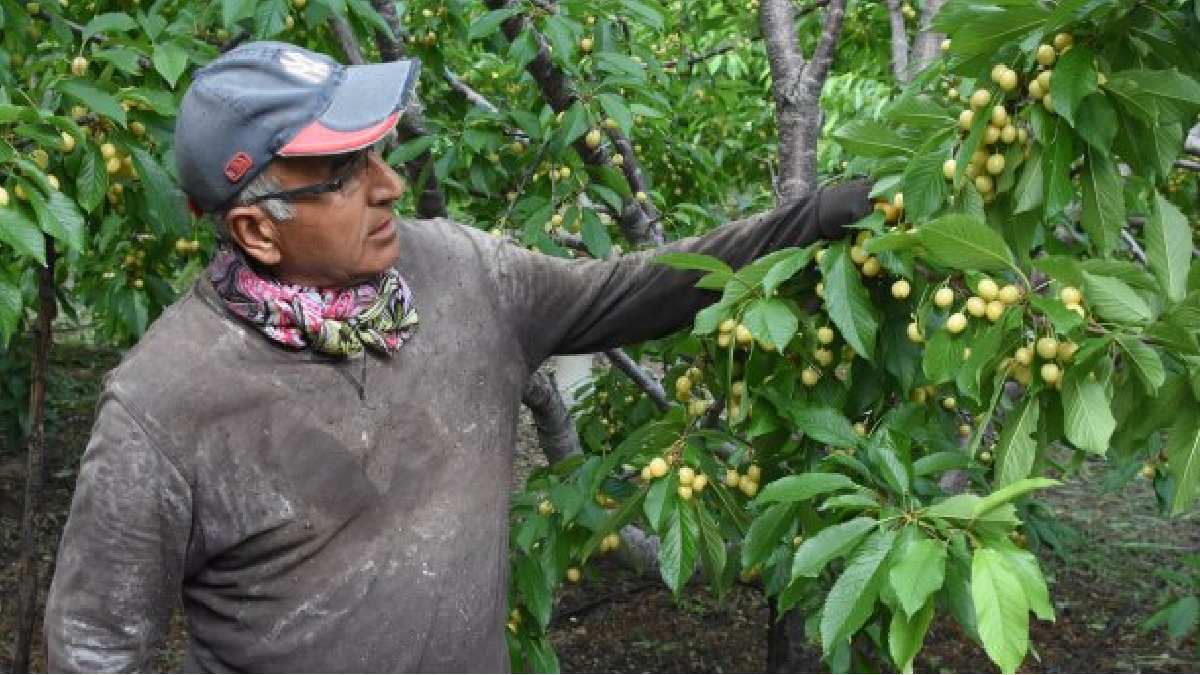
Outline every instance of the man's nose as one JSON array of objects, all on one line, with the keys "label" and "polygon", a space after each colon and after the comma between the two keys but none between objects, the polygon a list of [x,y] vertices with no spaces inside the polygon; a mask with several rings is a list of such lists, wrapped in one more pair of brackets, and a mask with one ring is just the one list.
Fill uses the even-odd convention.
[{"label": "man's nose", "polygon": [[389,205],[402,197],[406,188],[406,184],[403,178],[381,157],[370,154],[369,161],[376,170],[370,172],[371,178],[371,183],[369,187],[369,198],[372,205]]}]

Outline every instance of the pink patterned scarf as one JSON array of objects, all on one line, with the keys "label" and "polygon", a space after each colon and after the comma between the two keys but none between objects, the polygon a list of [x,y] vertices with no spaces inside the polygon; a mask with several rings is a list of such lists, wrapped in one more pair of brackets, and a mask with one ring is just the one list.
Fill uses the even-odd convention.
[{"label": "pink patterned scarf", "polygon": [[366,346],[386,355],[393,353],[411,336],[420,320],[413,306],[411,290],[395,267],[383,274],[378,281],[340,289],[325,289],[288,284],[261,274],[248,264],[242,253],[230,246],[220,246],[208,268],[208,273],[215,289],[230,311],[257,327],[273,341],[296,348],[309,347],[321,353],[342,357],[356,356]]}]

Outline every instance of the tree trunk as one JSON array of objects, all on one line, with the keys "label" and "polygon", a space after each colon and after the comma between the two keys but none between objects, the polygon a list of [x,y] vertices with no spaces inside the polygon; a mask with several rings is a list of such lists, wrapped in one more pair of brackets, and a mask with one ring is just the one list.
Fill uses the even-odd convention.
[{"label": "tree trunk", "polygon": [[795,24],[795,11],[789,0],[765,0],[762,6],[760,22],[766,44],[772,76],[772,91],[776,106],[776,117],[779,134],[780,172],[776,189],[780,202],[788,202],[811,192],[817,186],[816,165],[817,144],[823,121],[819,101],[840,33],[845,10],[845,0],[831,0],[826,8],[822,33],[811,58],[806,62],[800,51]]},{"label": "tree trunk", "polygon": [[904,16],[902,12],[900,0],[886,0],[891,32],[891,64],[894,78],[899,85],[905,85],[909,79],[908,58],[909,47]]},{"label": "tree trunk", "polygon": [[41,509],[45,444],[44,419],[48,363],[52,337],[52,324],[56,314],[54,279],[55,252],[53,238],[46,236],[47,265],[38,270],[38,291],[39,303],[31,377],[30,406],[30,429],[27,453],[26,480],[21,527],[21,545],[17,569],[19,579],[16,641],[14,649],[13,672],[29,672],[32,641],[37,615],[38,576],[34,517]]},{"label": "tree trunk", "polygon": [[941,42],[946,35],[932,31],[932,21],[946,0],[926,0],[922,10],[920,26],[920,31],[914,41],[910,66],[910,75],[914,75],[920,72],[930,65],[939,55]]}]

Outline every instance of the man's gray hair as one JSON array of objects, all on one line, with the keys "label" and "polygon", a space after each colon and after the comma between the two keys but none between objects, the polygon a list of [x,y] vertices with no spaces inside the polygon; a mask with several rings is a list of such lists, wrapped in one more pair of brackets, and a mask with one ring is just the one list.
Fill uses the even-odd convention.
[{"label": "man's gray hair", "polygon": [[[228,229],[227,219],[229,211],[234,207],[248,205],[254,198],[282,190],[283,186],[264,169],[234,197],[229,208],[218,211],[213,214],[214,227],[217,237],[224,241],[232,241]],[[287,221],[295,217],[295,212],[291,205],[281,199],[268,199],[257,203],[271,219],[277,221]]]}]

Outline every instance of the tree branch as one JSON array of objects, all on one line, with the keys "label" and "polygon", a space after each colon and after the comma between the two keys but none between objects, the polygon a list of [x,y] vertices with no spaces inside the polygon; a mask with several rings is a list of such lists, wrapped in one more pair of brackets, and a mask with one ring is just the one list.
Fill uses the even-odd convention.
[{"label": "tree branch", "polygon": [[380,14],[389,28],[389,31],[376,30],[375,35],[377,46],[379,47],[381,60],[386,62],[398,60],[405,55],[404,44],[405,32],[396,13],[395,3],[391,0],[371,0],[372,7]]},{"label": "tree branch", "polygon": [[840,36],[845,10],[845,0],[831,0],[826,10],[822,33],[813,55],[805,69],[804,75],[809,85],[814,88],[818,97],[826,79],[831,65],[836,45]]},{"label": "tree branch", "polygon": [[894,77],[899,85],[905,85],[909,79],[908,64],[909,47],[905,24],[905,19],[902,12],[900,0],[886,0],[891,32],[891,64]]},{"label": "tree branch", "polygon": [[1193,155],[1200,155],[1200,123],[1191,129],[1190,130],[1185,140],[1184,149],[1185,152]]},{"label": "tree branch", "polygon": [[537,370],[526,381],[521,402],[528,407],[531,412],[541,446],[549,464],[554,465],[568,457],[582,452],[574,422],[559,392],[553,375],[545,370]]},{"label": "tree branch", "polygon": [[622,349],[617,348],[604,351],[605,355],[613,365],[623,372],[649,396],[660,412],[665,412],[671,407],[661,384],[647,371],[638,364]]},{"label": "tree branch", "polygon": [[344,18],[333,14],[328,20],[329,26],[339,44],[349,63],[355,65],[362,65],[366,63],[364,55],[352,28]]},{"label": "tree branch", "polygon": [[1131,234],[1128,229],[1122,227],[1121,234],[1122,240],[1126,243],[1134,257],[1144,266],[1147,262],[1146,254]]},{"label": "tree branch", "polygon": [[[515,41],[524,31],[530,30],[538,46],[534,57],[525,68],[537,83],[544,98],[556,113],[565,111],[579,100],[578,94],[562,70],[553,62],[545,39],[524,14],[518,14],[502,22],[502,30],[509,41]],[[653,225],[658,219],[657,211],[651,204],[629,199],[622,210],[621,227],[626,238],[633,244],[652,242],[659,245],[663,240],[661,229]],[[649,192],[630,142],[617,130],[608,130],[609,138],[624,157],[623,172],[633,192]],[[608,164],[610,159],[608,150],[602,145],[594,149],[588,147],[583,136],[572,145],[586,164],[597,166]],[[510,5],[511,0],[485,0],[486,7],[493,10],[502,9]]]}]

